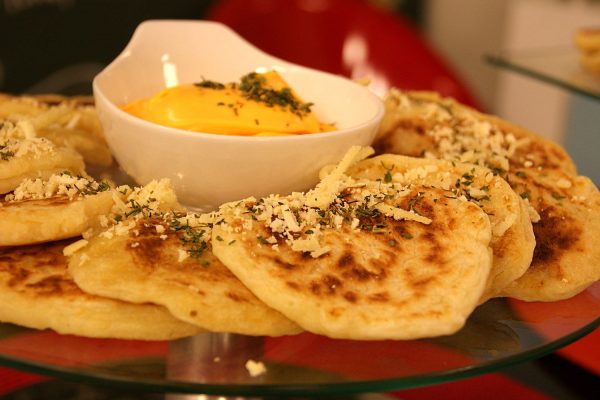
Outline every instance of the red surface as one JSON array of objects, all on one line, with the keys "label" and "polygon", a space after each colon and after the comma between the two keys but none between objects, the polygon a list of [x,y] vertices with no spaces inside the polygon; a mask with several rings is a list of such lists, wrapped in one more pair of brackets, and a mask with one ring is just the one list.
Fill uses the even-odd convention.
[{"label": "red surface", "polygon": [[450,383],[420,388],[393,392],[389,393],[403,400],[439,399],[450,400],[509,399],[544,400],[553,398],[543,393],[504,376],[500,374],[488,374]]},{"label": "red surface", "polygon": [[364,0],[222,0],[208,13],[207,18],[226,24],[246,39],[267,53],[295,63],[357,79],[368,77],[372,82],[371,88],[382,95],[391,87],[416,90],[433,90],[477,108],[478,103],[461,79],[457,76],[440,56],[433,51],[409,22],[399,15],[393,15],[373,6]]},{"label": "red surface", "polygon": [[168,352],[168,341],[144,341],[109,339],[97,339],[58,334],[51,331],[31,331],[31,333],[0,339],[0,353],[6,356],[12,356],[16,358],[31,359],[31,349],[50,349],[43,358],[40,352],[36,352],[36,361],[60,366],[73,367],[82,364],[107,361],[129,357],[143,357],[162,356]]},{"label": "red surface", "polygon": [[[290,338],[275,338],[265,343],[265,357],[274,361],[279,357],[294,357],[299,364],[309,366],[316,363],[325,368],[330,367],[336,370],[344,370],[352,376],[367,378],[374,373],[368,361],[376,359],[381,352],[389,351],[384,342],[373,342],[372,346],[359,353],[354,353],[356,361],[343,366],[335,365],[336,357],[331,356],[337,351],[348,351],[347,346],[351,346],[352,341],[334,340],[312,334],[303,334],[293,339],[310,342],[308,347],[306,342],[300,349],[320,346],[321,351],[315,352],[295,351],[284,343]],[[449,399],[473,399],[490,398],[501,393],[502,398],[539,400],[551,398],[542,393],[497,373],[483,375],[454,382],[426,387],[406,390],[390,393],[400,398],[410,400],[438,398]],[[26,344],[33,340],[37,340],[39,345],[46,345],[65,350],[62,361],[63,365],[69,365],[70,356],[83,351],[87,361],[105,361],[115,357],[122,357],[124,352],[132,357],[145,355],[160,354],[166,350],[166,342],[106,341],[112,342],[109,351],[100,343],[92,352],[86,342],[93,339],[79,338],[71,336],[63,336],[50,332],[34,332],[29,336],[16,337],[11,345],[22,342],[26,352]],[[0,367],[0,396],[52,378]],[[598,331],[593,334],[563,349],[561,353],[577,359],[583,354],[591,356],[582,358],[589,361],[594,358],[591,348],[598,350]],[[440,347],[425,342],[421,345],[433,356],[438,355],[440,360],[444,360],[444,367],[460,365],[466,357],[446,351]],[[394,351],[398,352],[398,359],[402,359],[402,363],[389,364],[390,374],[409,368],[418,371],[420,362],[418,357],[411,357],[410,351],[403,351],[401,347],[394,346]],[[295,354],[281,354],[283,348]]]},{"label": "red surface", "polygon": [[558,352],[560,355],[600,376],[600,329],[597,329],[585,337],[569,346],[562,349]]},{"label": "red surface", "polygon": [[438,371],[443,371],[449,369],[456,369],[472,364],[471,358],[439,345],[423,341],[382,341],[364,342],[357,346],[356,341],[333,339],[309,333],[304,333],[294,336],[285,336],[273,338],[266,338],[264,350],[266,360],[277,362],[292,362],[296,365],[344,373],[345,375],[354,379],[373,379],[390,378],[427,372],[431,372],[431,360],[439,360]]},{"label": "red surface", "polygon": [[[572,319],[573,325],[568,324],[565,319],[556,320],[555,324],[548,323],[556,314],[565,316],[570,314],[585,317],[586,320],[592,320],[600,317],[600,281],[594,284],[584,292],[572,298],[556,302],[533,302],[529,303],[511,299],[511,307],[523,319],[538,327],[540,334],[551,340],[569,333],[579,328],[579,324],[575,324],[576,319]],[[561,355],[599,375],[600,375],[600,332],[597,328],[595,331],[571,345],[558,351]],[[537,321],[545,321],[545,324],[538,324]]]},{"label": "red surface", "polygon": [[0,367],[0,396],[28,386],[37,383],[51,379],[41,375],[37,375]]},{"label": "red surface", "polygon": [[[500,374],[489,374],[481,376],[444,384],[421,388],[393,392],[389,393],[399,398],[408,400],[427,399],[463,400],[489,398],[493,398],[492,394],[502,393],[502,398],[514,399],[542,400],[551,398],[544,394],[519,383]],[[4,368],[0,368],[0,396],[25,388],[30,385],[51,379],[46,377]]]}]

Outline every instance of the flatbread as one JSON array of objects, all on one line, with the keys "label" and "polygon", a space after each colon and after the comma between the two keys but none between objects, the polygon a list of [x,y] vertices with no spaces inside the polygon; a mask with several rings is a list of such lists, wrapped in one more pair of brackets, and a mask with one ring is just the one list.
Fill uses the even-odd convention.
[{"label": "flatbread", "polygon": [[487,167],[502,175],[516,168],[533,166],[547,170],[557,170],[570,174],[577,174],[576,166],[565,150],[559,145],[519,126],[491,115],[480,113],[449,98],[442,98],[437,93],[425,92],[403,91],[392,89],[385,100],[386,112],[373,146],[378,154],[399,154],[416,157],[437,158],[476,164]]},{"label": "flatbread", "polygon": [[0,121],[8,121],[16,123],[24,119],[31,122],[38,136],[46,138],[59,146],[66,146],[72,148],[82,155],[86,162],[95,165],[106,167],[112,165],[112,155],[104,137],[102,128],[93,105],[93,98],[86,96],[77,96],[69,97],[56,95],[14,96],[0,93]]},{"label": "flatbread", "polygon": [[505,295],[531,301],[554,301],[575,295],[598,279],[600,248],[595,242],[600,230],[597,216],[600,212],[598,205],[598,190],[588,178],[578,176],[573,161],[562,147],[531,132],[495,117],[479,113],[450,99],[443,99],[436,95],[419,92],[404,92],[393,90],[386,100],[387,114],[375,144],[377,150],[383,152],[471,162],[486,166],[507,180],[516,192],[530,204],[529,210],[537,243],[532,262],[531,272],[526,272],[519,284],[505,291]]},{"label": "flatbread", "polygon": [[379,182],[346,182],[326,210],[304,206],[315,194],[295,194],[288,197],[273,196],[257,200],[252,198],[222,207],[224,222],[213,227],[213,252],[257,297],[309,331],[335,338],[363,340],[396,339],[411,339],[451,334],[460,329],[482,295],[491,266],[491,252],[489,245],[491,234],[489,219],[479,207],[469,202],[446,197],[451,192],[415,185],[392,196],[393,189]]},{"label": "flatbread", "polygon": [[79,236],[87,230],[99,224],[98,220],[99,216],[108,214],[114,205],[113,198],[113,190],[90,196],[79,196],[73,200],[63,195],[45,199],[27,200],[13,201],[15,202],[0,201],[0,246],[10,246],[40,243]]},{"label": "flatbread", "polygon": [[424,159],[395,155],[381,155],[360,162],[348,171],[349,175],[362,178],[386,180],[402,184],[413,183],[440,188],[453,191],[456,197],[464,196],[483,210],[489,216],[492,228],[491,247],[494,255],[491,271],[485,291],[480,301],[482,302],[496,295],[509,284],[524,274],[531,262],[535,245],[535,240],[529,214],[523,200],[511,188],[505,180],[491,173],[489,169],[467,164],[440,160]]},{"label": "flatbread", "polygon": [[547,171],[541,174],[536,169],[530,170],[520,169],[518,175],[513,176],[512,185],[516,191],[527,197],[533,207],[539,212],[540,220],[533,227],[537,242],[531,266],[522,277],[503,290],[502,295],[529,301],[554,301],[571,297],[579,293],[600,279],[600,192],[588,177],[570,175],[556,171]]},{"label": "flatbread", "polygon": [[176,319],[162,307],[148,304],[134,304],[87,294],[80,290],[67,272],[67,261],[62,253],[67,241],[32,246],[0,248],[0,321],[37,329],[51,329],[62,334],[71,334],[90,337],[149,340],[165,340],[194,335],[202,331],[199,328]]},{"label": "flatbread", "polygon": [[124,222],[129,228],[119,234],[117,229],[90,239],[86,246],[72,255],[69,264],[69,268],[77,284],[87,292],[137,303],[152,303],[165,306],[177,318],[214,332],[226,332],[250,335],[278,336],[299,333],[301,328],[256,298],[212,253],[204,235],[210,236],[210,227],[202,224],[194,229],[185,223],[177,230],[172,229],[174,218],[166,221],[160,216]]},{"label": "flatbread", "polygon": [[117,221],[132,215],[149,215],[156,212],[176,210],[180,208],[174,191],[168,179],[153,181],[142,187],[131,187],[126,184],[113,189],[107,181],[99,182],[90,177],[76,176],[69,173],[53,174],[49,179],[25,180],[12,192],[0,198],[0,234],[0,246],[33,244],[84,235],[90,236],[109,227]]},{"label": "flatbread", "polygon": [[39,152],[30,152],[18,157],[14,157],[0,158],[0,194],[7,193],[13,190],[25,179],[34,179],[38,178],[45,179],[49,178],[51,175],[65,171],[69,171],[75,174],[83,172],[84,168],[84,164],[80,155],[72,149],[65,147],[58,147],[51,144],[49,147],[42,146]]}]

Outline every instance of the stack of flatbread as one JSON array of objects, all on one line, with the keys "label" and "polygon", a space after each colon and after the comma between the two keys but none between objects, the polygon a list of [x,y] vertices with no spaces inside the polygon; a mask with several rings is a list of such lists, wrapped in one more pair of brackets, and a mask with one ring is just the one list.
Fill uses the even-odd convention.
[{"label": "stack of flatbread", "polygon": [[[453,163],[466,162],[484,167],[506,180],[528,209],[535,237],[535,246],[531,263],[521,276],[498,285],[495,291],[497,296],[507,296],[530,301],[554,301],[574,296],[600,278],[600,249],[597,238],[600,233],[600,195],[597,188],[589,178],[577,175],[576,167],[567,153],[558,145],[520,127],[489,115],[485,115],[449,99],[428,92],[406,92],[392,90],[386,100],[386,115],[375,143],[378,152],[399,154],[428,159],[443,159]],[[495,251],[503,253],[505,248]]]},{"label": "stack of flatbread", "polygon": [[[373,148],[352,147],[338,164],[323,168],[319,185],[307,192],[244,199],[222,205],[218,210],[203,214],[182,210],[168,180],[158,180],[138,188],[95,179],[86,174],[86,164],[106,162],[86,156],[81,143],[106,146],[94,123],[78,124],[84,117],[73,117],[82,106],[81,100],[0,98],[0,116],[3,120],[0,143],[0,321],[83,336],[162,340],[187,336],[206,331],[268,336],[291,335],[305,330],[330,337],[359,340],[410,339],[448,335],[460,330],[476,307],[491,297],[510,296],[528,300],[554,300],[574,295],[599,278],[598,254],[593,242],[598,226],[599,193],[587,178],[578,177],[572,161],[560,147],[501,121],[429,94],[392,92],[387,101],[387,112],[376,146],[382,154],[375,157]],[[78,131],[74,135],[92,139],[72,140],[70,130]]]},{"label": "stack of flatbread", "polygon": [[[61,333],[97,337],[155,340],[173,339],[196,334],[207,330],[255,335],[280,335],[300,332],[298,326],[262,303],[226,268],[205,247],[204,235],[210,235],[211,217],[184,213],[168,180],[154,181],[143,187],[118,186],[106,181],[97,181],[86,174],[85,164],[108,165],[112,160],[89,107],[81,105],[79,100],[52,97],[22,98],[0,96],[0,115],[3,119],[0,141],[0,293],[0,320],[40,329],[49,328]],[[85,283],[80,285],[73,275]],[[109,157],[100,157],[106,151]]]},{"label": "stack of flatbread", "polygon": [[[64,252],[83,234],[103,227],[122,201],[137,201],[142,190],[125,187],[116,188],[108,182],[97,182],[85,173],[85,164],[108,166],[113,160],[101,134],[94,109],[80,99],[67,99],[59,97],[14,97],[2,95],[0,99],[0,243],[0,320],[38,329],[49,328],[61,333],[95,337],[109,337],[152,340],[169,339],[196,334],[201,329],[176,319],[162,307],[151,304],[135,304],[86,293],[77,286],[67,268],[68,259]],[[170,208],[176,205],[174,197],[162,196],[160,200],[161,206]],[[151,206],[141,202],[148,210]]]}]

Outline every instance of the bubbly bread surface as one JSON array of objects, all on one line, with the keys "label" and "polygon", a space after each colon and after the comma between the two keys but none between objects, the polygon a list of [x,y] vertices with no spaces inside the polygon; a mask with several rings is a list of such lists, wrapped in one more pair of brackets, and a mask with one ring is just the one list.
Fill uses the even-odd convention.
[{"label": "bubbly bread surface", "polygon": [[67,260],[62,251],[69,242],[62,241],[41,245],[0,248],[0,321],[16,324],[37,329],[51,329],[59,333],[92,337],[149,340],[165,340],[194,335],[202,331],[197,327],[174,318],[164,307],[147,304],[134,304],[87,294],[77,286],[67,271]]},{"label": "bubbly bread surface", "polygon": [[151,303],[165,306],[177,318],[213,332],[228,332],[249,335],[277,336],[300,333],[301,328],[278,312],[267,306],[246,288],[210,251],[210,227],[204,226],[177,225],[180,229],[172,229],[173,219],[168,222],[161,218],[141,218],[123,234],[102,234],[90,239],[88,244],[71,257],[69,268],[77,284],[87,292],[135,303]]},{"label": "bubbly bread surface", "polygon": [[531,263],[535,245],[533,230],[527,209],[522,200],[511,188],[506,181],[485,168],[473,165],[442,160],[425,159],[395,155],[382,155],[361,161],[348,171],[351,176],[385,180],[402,184],[412,183],[440,188],[450,191],[448,195],[471,202],[480,207],[489,217],[492,230],[491,247],[494,255],[491,272],[481,302],[500,293],[503,288],[523,275]]},{"label": "bubbly bread surface", "polygon": [[[299,213],[291,199],[291,210],[282,205],[281,219],[266,218],[267,226],[261,220],[271,207],[258,212],[262,200],[249,199],[224,210],[224,223],[213,227],[213,252],[260,299],[309,331],[335,338],[363,340],[394,339],[410,339],[450,334],[461,328],[481,297],[490,271],[491,262],[489,218],[474,204],[446,197],[447,191],[418,186],[402,193],[402,198],[392,206],[366,198],[367,208],[358,205],[360,196],[370,196],[359,186],[341,193],[344,202],[334,201],[327,211],[321,210],[317,218],[332,219],[335,226],[319,229],[320,224],[305,226],[299,216],[293,221],[291,216]],[[358,208],[351,217],[340,220],[336,210],[349,209],[345,206]],[[277,228],[277,221],[287,224],[294,232],[284,232]],[[279,201],[284,204],[290,199],[278,198],[272,205],[277,209]],[[309,216],[313,213],[309,207],[305,212]],[[293,229],[296,222],[302,230]]]}]

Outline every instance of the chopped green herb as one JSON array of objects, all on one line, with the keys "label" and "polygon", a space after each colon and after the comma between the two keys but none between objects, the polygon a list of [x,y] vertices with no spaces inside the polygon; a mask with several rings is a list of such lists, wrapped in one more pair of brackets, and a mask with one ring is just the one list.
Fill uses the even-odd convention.
[{"label": "chopped green herb", "polygon": [[563,196],[556,192],[552,192],[551,194],[554,199],[557,200],[561,200],[565,198],[565,196]]},{"label": "chopped green herb", "polygon": [[295,98],[290,88],[286,86],[280,90],[277,90],[265,87],[266,79],[259,74],[252,72],[242,77],[239,88],[247,99],[267,104],[268,107],[278,106],[288,108],[293,112],[300,117],[310,112],[310,109],[313,103],[304,103]]},{"label": "chopped green herb", "polygon": [[257,239],[259,243],[264,244],[268,244],[267,240],[262,236],[260,235],[256,237],[258,238]]},{"label": "chopped green herb", "polygon": [[402,232],[401,235],[404,239],[412,239],[413,237],[413,235],[407,232]]},{"label": "chopped green herb", "polygon": [[213,81],[203,79],[201,82],[195,83],[194,82],[194,86],[204,88],[219,90],[225,89],[225,85],[224,84]]},{"label": "chopped green herb", "polygon": [[389,170],[385,172],[384,178],[384,182],[388,183],[392,182],[392,176]]},{"label": "chopped green herb", "polygon": [[375,224],[372,229],[372,232],[376,233],[380,233],[384,232],[387,225],[382,223],[378,223],[380,224]]},{"label": "chopped green herb", "polygon": [[[171,230],[182,233],[179,239],[186,248],[189,255],[194,258],[198,259],[208,248],[205,238],[206,229],[200,226],[192,227],[187,222],[183,225],[176,217],[170,221],[169,226]],[[209,223],[206,228],[211,226]]]},{"label": "chopped green herb", "polygon": [[517,176],[524,179],[528,177],[527,176],[523,171],[518,171],[514,174]]},{"label": "chopped green herb", "polygon": [[392,247],[396,246],[397,242],[395,240],[391,239],[392,240],[388,240],[388,245]]},{"label": "chopped green herb", "polygon": [[419,200],[421,196],[419,195],[417,195],[409,200],[408,207],[409,211],[414,211],[414,207]]},{"label": "chopped green herb", "polygon": [[5,145],[0,145],[0,157],[3,161],[7,161],[12,157],[14,157],[15,153],[6,149],[7,146]]},{"label": "chopped green herb", "polygon": [[490,167],[491,172],[492,170],[493,175],[504,175],[506,172],[507,171],[499,167]]}]

